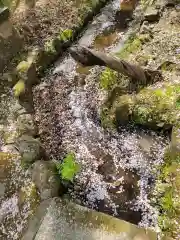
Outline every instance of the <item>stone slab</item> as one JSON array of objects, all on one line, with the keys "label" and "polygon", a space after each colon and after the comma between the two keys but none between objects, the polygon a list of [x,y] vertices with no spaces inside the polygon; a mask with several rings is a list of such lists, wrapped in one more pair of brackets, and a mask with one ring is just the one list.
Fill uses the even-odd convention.
[{"label": "stone slab", "polygon": [[6,7],[1,7],[0,5],[0,24],[7,20],[8,20],[9,16],[10,16],[10,12],[8,8]]},{"label": "stone slab", "polygon": [[29,227],[22,240],[88,240],[137,240],[156,240],[157,238],[156,233],[151,231],[139,228],[137,226],[102,213],[94,211],[76,204],[72,202],[58,198],[54,198],[45,202],[40,205],[36,215],[31,221]]}]

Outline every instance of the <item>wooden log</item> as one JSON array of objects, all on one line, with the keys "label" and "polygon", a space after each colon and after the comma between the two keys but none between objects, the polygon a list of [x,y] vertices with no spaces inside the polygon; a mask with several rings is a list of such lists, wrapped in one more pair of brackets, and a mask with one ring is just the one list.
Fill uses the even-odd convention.
[{"label": "wooden log", "polygon": [[161,78],[161,74],[159,71],[155,71],[148,69],[144,69],[141,67],[118,58],[115,56],[101,52],[93,50],[83,46],[75,46],[70,49],[70,53],[73,58],[80,63],[86,66],[93,66],[95,65],[106,66],[126,76],[130,77],[133,81],[138,82],[142,84],[147,84],[151,82],[155,82]]}]

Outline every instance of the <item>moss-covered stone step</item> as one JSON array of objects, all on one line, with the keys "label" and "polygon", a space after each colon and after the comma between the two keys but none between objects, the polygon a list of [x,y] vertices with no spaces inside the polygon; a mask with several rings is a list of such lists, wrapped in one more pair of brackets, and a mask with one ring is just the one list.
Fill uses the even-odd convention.
[{"label": "moss-covered stone step", "polygon": [[154,129],[162,128],[167,129],[171,128],[179,122],[180,118],[180,84],[176,83],[168,83],[164,82],[158,87],[153,86],[142,89],[138,94],[129,94],[118,96],[110,106],[108,109],[107,103],[102,109],[101,116],[102,123],[105,125],[109,124],[110,125],[118,126],[119,124],[126,123],[129,121],[133,121],[134,123],[150,127]]},{"label": "moss-covered stone step", "polygon": [[81,239],[86,240],[93,240],[97,239],[102,240],[122,240],[120,239],[129,240],[156,240],[157,236],[155,232],[148,230],[143,229],[136,226],[127,222],[123,221],[102,213],[91,210],[71,202],[57,198],[54,198],[44,202],[40,205],[34,218],[32,218],[29,227],[22,240],[31,240],[33,239],[38,240],[42,239],[47,240],[51,239],[52,240],[77,240]]},{"label": "moss-covered stone step", "polygon": [[174,126],[172,130],[171,141],[170,145],[167,149],[164,156],[164,162],[162,166],[158,169],[159,173],[158,177],[153,194],[154,194],[154,202],[158,207],[160,213],[159,218],[159,225],[162,231],[163,240],[170,239],[178,239],[180,231],[180,173],[180,125]]}]

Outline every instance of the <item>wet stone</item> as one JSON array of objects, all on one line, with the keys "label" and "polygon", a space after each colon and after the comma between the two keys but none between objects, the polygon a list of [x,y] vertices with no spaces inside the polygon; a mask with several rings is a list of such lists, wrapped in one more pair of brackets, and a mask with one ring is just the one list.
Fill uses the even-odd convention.
[{"label": "wet stone", "polygon": [[10,13],[9,9],[6,7],[1,7],[0,5],[0,24],[7,20],[8,20]]},{"label": "wet stone", "polygon": [[144,17],[145,21],[152,22],[158,21],[160,17],[159,10],[153,7],[148,7],[145,13],[144,12]]}]

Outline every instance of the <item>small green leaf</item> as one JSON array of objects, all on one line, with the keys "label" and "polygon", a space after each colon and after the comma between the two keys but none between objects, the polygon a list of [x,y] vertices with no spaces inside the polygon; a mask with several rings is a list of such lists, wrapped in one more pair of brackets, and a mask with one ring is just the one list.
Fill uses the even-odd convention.
[{"label": "small green leaf", "polygon": [[73,35],[73,30],[71,29],[66,29],[60,33],[59,38],[61,40],[65,42],[66,41],[72,39]]},{"label": "small green leaf", "polygon": [[80,168],[79,163],[78,165],[75,161],[75,155],[73,153],[69,153],[64,159],[62,164],[58,165],[57,167],[59,171],[59,175],[60,174],[62,179],[64,180],[73,181],[73,179],[78,172],[79,172]]}]

